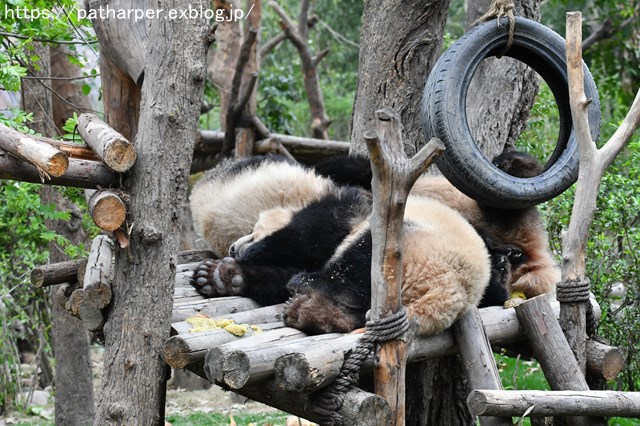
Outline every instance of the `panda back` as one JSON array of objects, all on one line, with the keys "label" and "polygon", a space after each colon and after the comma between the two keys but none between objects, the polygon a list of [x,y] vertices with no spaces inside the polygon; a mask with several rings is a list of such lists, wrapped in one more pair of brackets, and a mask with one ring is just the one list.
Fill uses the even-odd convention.
[{"label": "panda back", "polygon": [[328,193],[335,190],[335,185],[328,179],[318,176],[311,170],[297,164],[277,158],[262,157],[247,159],[231,159],[224,162],[206,174],[194,187],[190,196],[192,212],[197,231],[203,236],[213,251],[219,256],[225,256],[231,244],[241,237],[251,233],[261,211],[282,207],[298,210]]}]

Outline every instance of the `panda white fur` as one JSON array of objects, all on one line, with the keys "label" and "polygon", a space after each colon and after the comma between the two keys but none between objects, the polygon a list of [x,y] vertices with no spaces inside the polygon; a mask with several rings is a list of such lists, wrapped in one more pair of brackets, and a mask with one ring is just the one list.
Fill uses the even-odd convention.
[{"label": "panda white fur", "polygon": [[261,212],[278,207],[285,207],[291,210],[298,210],[332,192],[337,190],[336,185],[329,179],[318,175],[312,170],[278,156],[267,156],[230,160],[226,160],[205,174],[195,185],[190,196],[191,207],[196,230],[208,243],[213,251],[220,257],[226,256],[232,243],[251,232]]},{"label": "panda white fur", "polygon": [[[364,318],[370,302],[371,239],[368,221],[371,210],[371,194],[363,188],[337,185],[306,168],[281,161],[255,159],[249,162],[229,161],[210,174],[207,181],[197,186],[192,203],[194,218],[198,221],[205,237],[218,253],[223,253],[231,246],[236,257],[204,262],[194,273],[193,284],[204,296],[245,295],[264,305],[282,302],[293,296],[286,309],[286,323],[310,333],[347,332],[364,325]],[[407,202],[404,227],[403,276],[402,299],[421,334],[434,334],[447,327],[469,306],[478,304],[490,280],[491,266],[489,254],[481,237],[460,214],[436,200],[412,195]],[[285,196],[289,193],[296,194],[292,202]],[[298,188],[305,181],[305,190]]]}]

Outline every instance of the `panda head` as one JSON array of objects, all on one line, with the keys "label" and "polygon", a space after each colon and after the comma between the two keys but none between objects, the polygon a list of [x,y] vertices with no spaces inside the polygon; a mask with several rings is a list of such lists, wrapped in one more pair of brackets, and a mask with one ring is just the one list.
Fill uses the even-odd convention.
[{"label": "panda head", "polygon": [[294,213],[294,209],[281,207],[271,209],[260,212],[258,219],[251,233],[238,239],[230,246],[229,255],[235,258],[241,257],[252,245],[279,230],[285,227],[289,224]]}]

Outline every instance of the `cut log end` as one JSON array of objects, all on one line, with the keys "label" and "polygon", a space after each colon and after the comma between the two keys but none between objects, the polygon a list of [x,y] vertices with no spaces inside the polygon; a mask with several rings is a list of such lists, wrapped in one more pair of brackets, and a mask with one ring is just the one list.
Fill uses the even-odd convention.
[{"label": "cut log end", "polygon": [[223,380],[231,389],[239,389],[246,385],[250,377],[250,362],[248,356],[243,352],[239,351],[235,351],[227,355],[224,364]]},{"label": "cut log end", "polygon": [[137,155],[133,145],[127,141],[122,139],[114,139],[105,150],[104,161],[108,167],[117,172],[125,172],[131,168],[136,161]]},{"label": "cut log end", "polygon": [[96,283],[90,286],[89,286],[84,289],[84,303],[89,303],[99,309],[106,307],[111,301],[112,293],[110,285],[103,283]]},{"label": "cut log end", "polygon": [[44,286],[44,271],[41,269],[33,269],[30,275],[30,280],[32,285],[37,288],[40,288]]},{"label": "cut log end", "polygon": [[69,161],[68,157],[64,153],[59,151],[48,159],[46,172],[53,177],[60,177],[65,173],[69,166]]},{"label": "cut log end", "polygon": [[482,416],[486,412],[487,404],[487,398],[483,393],[476,390],[473,390],[469,395],[467,399],[467,404],[470,412],[475,416]]},{"label": "cut log end", "polygon": [[106,231],[110,232],[120,228],[124,222],[126,217],[126,207],[123,201],[115,195],[111,194],[106,194],[106,195],[97,199],[95,205],[92,206],[91,214],[97,226]]},{"label": "cut log end", "polygon": [[180,369],[184,369],[189,365],[190,359],[189,352],[190,354],[190,348],[182,339],[174,336],[166,340],[163,346],[163,358],[166,363],[173,368]]},{"label": "cut log end", "polygon": [[320,383],[324,382],[324,374],[313,368],[308,363],[304,354],[296,353],[286,355],[282,356],[276,360],[274,367],[274,372],[277,384],[282,390],[297,392],[305,392],[316,389]]}]

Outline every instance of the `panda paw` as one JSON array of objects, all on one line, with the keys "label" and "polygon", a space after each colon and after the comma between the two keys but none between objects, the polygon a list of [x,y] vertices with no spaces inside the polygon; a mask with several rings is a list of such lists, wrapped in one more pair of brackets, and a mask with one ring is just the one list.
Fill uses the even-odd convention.
[{"label": "panda paw", "polygon": [[219,296],[241,295],[244,285],[245,280],[240,266],[236,260],[230,257],[226,257],[220,260],[208,260],[204,262],[195,269],[191,280],[191,284],[197,291],[201,295],[208,298]]}]

